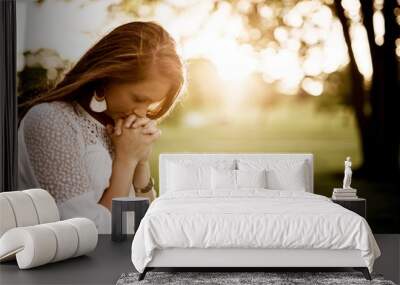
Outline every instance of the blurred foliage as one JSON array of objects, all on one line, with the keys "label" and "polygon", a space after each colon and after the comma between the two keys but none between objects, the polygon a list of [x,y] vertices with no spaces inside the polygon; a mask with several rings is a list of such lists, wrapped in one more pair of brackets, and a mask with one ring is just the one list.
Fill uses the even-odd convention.
[{"label": "blurred foliage", "polygon": [[[240,36],[237,41],[242,44],[249,44],[257,50],[261,50],[270,47],[276,49],[285,48],[286,43],[278,39],[274,33],[278,27],[282,28],[290,35],[296,35],[303,27],[313,28],[317,36],[313,42],[306,37],[296,37],[300,44],[298,51],[303,60],[307,57],[308,50],[314,47],[323,47],[324,39],[320,32],[322,28],[313,18],[313,11],[306,15],[302,15],[297,24],[290,22],[287,17],[291,11],[300,5],[305,5],[306,1],[273,1],[213,0],[209,13],[216,13],[221,6],[228,3],[236,15],[241,18],[248,33]],[[220,77],[213,63],[205,58],[192,58],[187,61],[188,75],[188,81],[186,95],[171,113],[168,119],[169,124],[180,124],[185,114],[184,109],[199,112],[217,112],[223,108],[230,96],[226,83]],[[30,98],[52,86],[61,78],[62,74],[71,67],[72,63],[62,60],[56,52],[45,49],[41,49],[36,52],[26,52],[27,65],[19,74],[19,93],[22,101]],[[315,101],[317,111],[334,111],[338,105],[350,105],[349,71],[346,67],[331,73],[322,73],[313,76],[307,75],[303,78],[315,79],[323,83],[324,87],[323,96],[311,96],[301,88],[298,89],[296,99],[298,103],[309,100]],[[266,82],[261,73],[253,73],[248,79],[241,103],[242,108],[265,110],[277,105],[282,100],[284,93],[280,90],[278,81]],[[118,3],[109,5],[108,10],[111,16],[120,13],[130,14],[133,18],[150,18],[155,16],[157,6],[161,3],[173,11],[178,16],[192,5],[199,2],[194,0],[188,1],[130,0],[123,0]],[[329,9],[331,1],[321,1],[320,4]],[[46,66],[45,61],[56,62],[56,66]],[[37,4],[43,4],[45,0],[37,0]],[[96,0],[86,0],[91,3]],[[203,21],[208,21],[207,16]],[[67,3],[71,0],[63,0]]]},{"label": "blurred foliage", "polygon": [[[18,101],[19,104],[26,102],[55,86],[56,83],[62,79],[64,75],[72,66],[72,62],[61,58],[57,52],[51,49],[42,48],[34,52],[28,51],[23,53],[25,61],[25,64],[23,69],[17,73],[18,85],[17,91]],[[25,108],[20,107],[18,111],[19,114],[25,114]]]},{"label": "blurred foliage", "polygon": [[[299,44],[298,54],[303,65],[313,48],[323,48],[326,40],[324,23],[316,19],[322,8],[325,14],[335,18],[332,6],[332,1],[325,0],[315,1],[306,1],[288,0],[284,1],[232,0],[214,0],[207,2],[211,3],[208,17],[204,17],[199,29],[203,27],[212,16],[223,6],[229,5],[234,15],[239,17],[247,32],[242,34],[236,39],[239,44],[249,44],[258,52],[268,48],[276,50],[287,48],[288,42],[279,39],[276,34],[278,28]],[[212,97],[214,107],[224,102],[217,99],[221,91],[221,84],[218,80],[218,75],[213,68],[212,64],[196,59],[191,59],[189,72],[191,81],[189,87],[190,103],[186,104],[200,109]],[[156,19],[157,13],[157,5],[162,4],[165,11],[174,15],[170,21],[174,21],[178,17],[185,14],[186,10],[192,9],[194,5],[198,5],[200,1],[193,0],[189,1],[167,1],[145,0],[136,1],[128,0],[123,0],[118,3],[109,6],[110,13],[127,13],[135,19]],[[331,73],[321,72],[316,75],[305,75],[303,79],[310,79],[323,82],[324,90],[322,98],[314,99],[321,103],[321,109],[329,109],[331,103],[345,104],[349,106],[348,69],[343,68]],[[250,80],[258,85],[256,92],[248,92],[253,93],[251,100],[264,106],[273,103],[279,98],[275,96],[283,93],[279,90],[277,81],[266,84],[258,73]],[[307,13],[299,13],[295,21],[290,17],[295,9],[305,11],[307,6]],[[188,38],[195,37],[196,33],[180,36],[179,42],[183,44]],[[308,93],[304,89],[298,88],[297,95],[302,98],[307,97]],[[312,37],[308,36],[305,30],[312,31]],[[207,93],[203,89],[203,85],[207,85]]]}]

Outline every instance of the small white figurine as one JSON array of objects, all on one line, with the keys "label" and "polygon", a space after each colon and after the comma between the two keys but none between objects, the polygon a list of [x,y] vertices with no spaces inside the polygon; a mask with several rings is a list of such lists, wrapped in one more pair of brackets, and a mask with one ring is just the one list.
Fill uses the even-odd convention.
[{"label": "small white figurine", "polygon": [[352,166],[351,157],[347,157],[345,163],[344,161],[345,168],[344,172],[343,189],[352,189],[350,185],[351,183],[352,172],[351,167]]}]

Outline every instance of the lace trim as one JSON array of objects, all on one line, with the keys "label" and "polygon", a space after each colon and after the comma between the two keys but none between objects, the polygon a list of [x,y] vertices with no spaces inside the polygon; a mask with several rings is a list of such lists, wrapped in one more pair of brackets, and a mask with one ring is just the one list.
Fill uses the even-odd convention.
[{"label": "lace trim", "polygon": [[78,102],[74,101],[72,104],[80,119],[78,122],[81,128],[84,139],[87,145],[93,145],[99,143],[99,142],[109,151],[110,155],[113,155],[113,148],[112,144],[111,139],[107,133],[106,127],[88,113]]}]

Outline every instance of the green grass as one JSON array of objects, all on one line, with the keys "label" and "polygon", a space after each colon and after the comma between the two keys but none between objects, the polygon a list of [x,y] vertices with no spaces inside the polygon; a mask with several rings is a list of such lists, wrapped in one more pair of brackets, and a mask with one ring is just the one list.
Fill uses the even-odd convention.
[{"label": "green grass", "polygon": [[352,113],[346,112],[342,110],[332,113],[315,112],[312,105],[304,105],[300,108],[295,105],[276,108],[267,112],[253,112],[238,117],[222,118],[215,114],[205,114],[212,123],[199,127],[189,127],[182,124],[178,126],[168,125],[168,119],[159,126],[162,131],[162,136],[154,145],[151,162],[151,169],[158,186],[158,157],[160,153],[171,152],[194,152],[259,153],[314,153],[314,170],[316,175],[342,171],[344,168],[343,164],[346,156],[352,156],[353,166],[357,167],[361,162],[359,141],[357,130]]}]

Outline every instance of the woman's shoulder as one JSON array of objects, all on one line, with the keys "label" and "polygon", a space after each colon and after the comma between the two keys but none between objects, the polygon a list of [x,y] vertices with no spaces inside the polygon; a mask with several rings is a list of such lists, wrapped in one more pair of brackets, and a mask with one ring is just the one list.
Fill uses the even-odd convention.
[{"label": "woman's shoulder", "polygon": [[68,102],[64,101],[54,101],[50,102],[44,102],[37,104],[30,108],[26,114],[23,119],[26,124],[33,126],[45,125],[49,127],[60,127],[57,125],[71,125],[71,121],[73,121],[74,112],[74,108],[73,103]]},{"label": "woman's shoulder", "polygon": [[60,111],[65,112],[71,112],[72,109],[73,111],[73,104],[69,102],[63,101],[52,101],[50,102],[44,102],[37,104],[30,108],[26,115],[34,114],[35,115],[46,114],[59,113]]},{"label": "woman's shoulder", "polygon": [[43,102],[35,105],[29,109],[24,118],[26,117],[32,119],[38,118],[43,119],[41,118],[53,119],[57,120],[58,118],[69,115],[73,115],[77,112],[75,112],[74,102],[58,101],[52,101],[50,102]]}]

